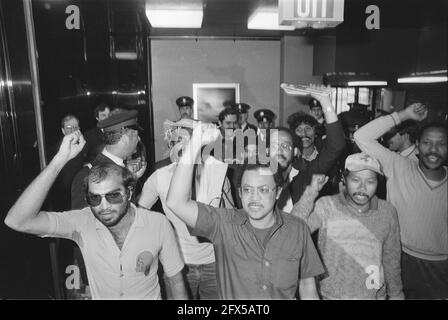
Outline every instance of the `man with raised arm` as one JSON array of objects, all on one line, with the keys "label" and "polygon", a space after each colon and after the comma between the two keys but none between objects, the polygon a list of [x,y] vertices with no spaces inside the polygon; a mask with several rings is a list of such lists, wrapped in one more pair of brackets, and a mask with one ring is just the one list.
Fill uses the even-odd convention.
[{"label": "man with raised arm", "polygon": [[14,230],[44,237],[55,237],[73,240],[80,248],[84,258],[91,292],[94,299],[160,299],[160,289],[157,272],[159,258],[163,266],[175,299],[182,299],[187,297],[181,270],[184,266],[175,238],[174,233],[168,221],[163,215],[136,207],[130,201],[136,179],[130,171],[113,163],[106,163],[95,166],[90,170],[85,182],[84,194],[89,206],[82,209],[62,212],[45,212],[40,209],[51,186],[59,173],[67,162],[78,154],[86,144],[81,132],[77,131],[65,136],[58,152],[49,164],[27,188],[9,211],[4,223]]},{"label": "man with raised arm", "polygon": [[387,199],[396,207],[399,220],[402,246],[402,271],[403,289],[406,299],[448,299],[448,233],[447,190],[447,168],[443,165],[447,158],[447,133],[446,124],[440,123],[428,123],[422,127],[417,138],[417,145],[419,153],[419,162],[406,158],[382,146],[377,140],[393,127],[407,120],[423,121],[427,116],[428,110],[422,103],[414,103],[403,110],[375,119],[359,129],[354,135],[355,141],[361,150],[378,159],[387,178]]},{"label": "man with raised arm", "polygon": [[216,129],[208,129],[199,123],[195,128],[191,139],[174,173],[167,198],[167,206],[181,219],[187,224],[192,235],[205,237],[214,243],[219,295],[220,299],[293,299],[298,288],[301,299],[319,299],[314,278],[324,271],[308,230],[304,222],[275,208],[276,198],[279,192],[279,177],[268,165],[252,164],[243,169],[239,192],[241,197],[243,209],[226,209],[213,207],[191,200],[190,193],[194,163],[201,152],[201,146],[213,142],[219,134]]}]

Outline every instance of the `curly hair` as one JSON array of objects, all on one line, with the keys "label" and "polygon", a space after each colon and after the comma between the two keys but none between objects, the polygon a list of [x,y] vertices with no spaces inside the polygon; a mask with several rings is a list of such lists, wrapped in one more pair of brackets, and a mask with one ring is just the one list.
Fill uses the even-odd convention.
[{"label": "curly hair", "polygon": [[230,107],[226,107],[219,113],[218,118],[220,122],[224,121],[225,117],[229,115],[236,115],[238,119],[238,112],[236,108]]},{"label": "curly hair", "polygon": [[293,131],[295,131],[300,124],[305,124],[310,126],[314,129],[319,126],[319,124],[315,118],[310,115],[305,113],[301,111],[299,111],[289,116],[287,122],[289,126],[289,128]]}]

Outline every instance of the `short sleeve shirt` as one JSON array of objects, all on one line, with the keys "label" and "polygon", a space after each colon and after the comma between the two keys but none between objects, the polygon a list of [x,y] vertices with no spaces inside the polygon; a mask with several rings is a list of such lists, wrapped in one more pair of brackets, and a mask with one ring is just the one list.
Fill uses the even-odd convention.
[{"label": "short sleeve shirt", "polygon": [[190,231],[195,235],[207,238],[214,243],[217,271],[217,278],[220,298],[225,299],[294,299],[300,279],[314,277],[324,272],[320,259],[311,238],[309,230],[303,221],[295,217],[279,211],[274,211],[275,217],[275,223],[268,236],[267,245],[260,244],[256,237],[244,210],[215,208],[198,202],[198,218],[195,227]]},{"label": "short sleeve shirt", "polygon": [[159,259],[163,266],[165,274],[169,277],[175,275],[183,269],[184,265],[172,228],[166,217],[161,214],[141,208],[137,208],[131,204],[136,213],[135,218],[121,250],[117,246],[110,232],[102,223],[97,220],[89,208],[64,212],[44,212],[49,218],[49,228],[44,236],[70,239],[76,242],[80,248],[85,262],[91,292],[94,299],[161,299],[157,272]]}]

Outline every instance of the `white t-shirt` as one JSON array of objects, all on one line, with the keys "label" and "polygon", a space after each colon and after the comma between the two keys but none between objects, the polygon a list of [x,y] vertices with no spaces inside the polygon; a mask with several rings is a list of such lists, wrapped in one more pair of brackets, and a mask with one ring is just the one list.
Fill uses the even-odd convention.
[{"label": "white t-shirt", "polygon": [[[146,208],[151,208],[159,197],[166,215],[174,227],[184,260],[186,264],[207,264],[215,262],[215,258],[213,246],[210,242],[201,242],[196,236],[191,236],[185,223],[174,214],[166,205],[166,200],[171,180],[177,165],[176,162],[155,171],[145,182],[138,204]],[[212,157],[209,157],[197,172],[196,179],[196,200],[212,206],[218,207],[220,201],[222,188],[224,182],[230,184],[226,178],[227,164],[219,161]],[[228,185],[227,189],[231,188]]]}]

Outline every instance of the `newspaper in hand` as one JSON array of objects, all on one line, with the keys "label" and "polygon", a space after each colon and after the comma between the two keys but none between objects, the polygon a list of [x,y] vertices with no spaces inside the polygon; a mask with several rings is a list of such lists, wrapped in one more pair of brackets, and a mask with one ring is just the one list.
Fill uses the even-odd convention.
[{"label": "newspaper in hand", "polygon": [[312,94],[325,96],[331,94],[331,89],[329,88],[318,88],[306,85],[296,85],[283,83],[279,86],[285,91],[285,93],[289,95],[300,96],[308,96]]}]

